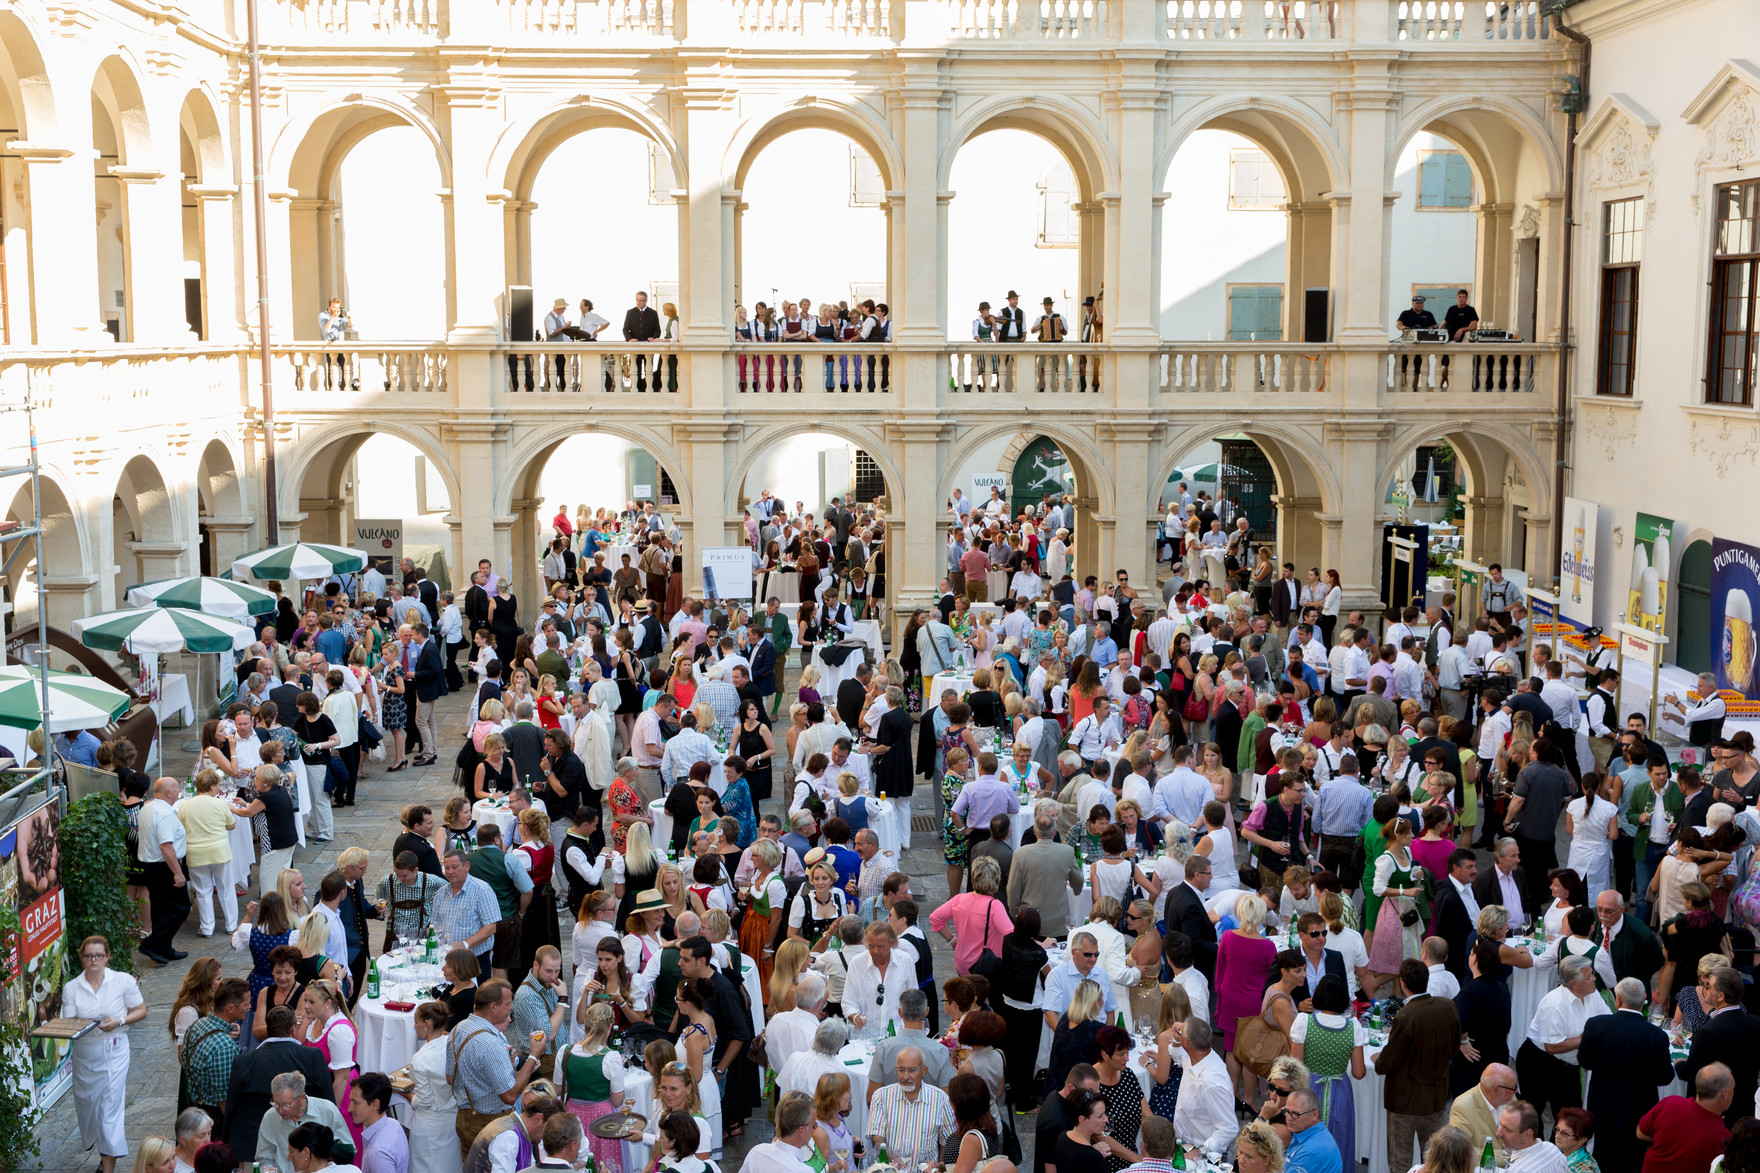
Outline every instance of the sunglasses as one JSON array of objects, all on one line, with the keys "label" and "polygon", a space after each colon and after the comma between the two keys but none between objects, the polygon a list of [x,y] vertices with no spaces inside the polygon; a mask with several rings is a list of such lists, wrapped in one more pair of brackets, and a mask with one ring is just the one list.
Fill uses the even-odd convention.
[{"label": "sunglasses", "polygon": [[1312,939],[1324,939],[1327,935],[1326,929],[1320,930],[1309,930],[1302,935]]},{"label": "sunglasses", "polygon": [[1089,958],[1094,958],[1098,955],[1097,951],[1077,951],[1074,956]]},{"label": "sunglasses", "polygon": [[875,1002],[876,1006],[884,1006],[885,988],[884,982],[880,982],[877,986],[876,1000]]},{"label": "sunglasses", "polygon": [[1272,1094],[1282,1097],[1291,1094],[1292,1088],[1289,1086],[1280,1086],[1273,1083],[1269,1085]]}]

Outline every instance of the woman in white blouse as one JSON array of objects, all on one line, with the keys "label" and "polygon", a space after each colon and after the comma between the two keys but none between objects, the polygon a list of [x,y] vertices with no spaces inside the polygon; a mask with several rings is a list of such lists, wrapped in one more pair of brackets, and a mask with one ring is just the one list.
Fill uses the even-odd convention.
[{"label": "woman in white blouse", "polygon": [[444,1002],[426,1002],[417,1007],[414,1016],[414,1030],[422,1045],[410,1062],[409,1073],[414,1085],[409,1133],[410,1168],[430,1173],[460,1173],[461,1159],[455,1127],[456,1111],[453,1088],[448,1081],[447,1051],[450,1010]]},{"label": "woman in white blouse", "polygon": [[[1610,953],[1598,946],[1591,937],[1598,924],[1594,910],[1585,904],[1568,909],[1563,918],[1563,932],[1549,939],[1547,946],[1534,960],[1534,968],[1556,970],[1563,957],[1580,956],[1590,961],[1602,988],[1611,990],[1617,981]],[[1548,979],[1548,990],[1556,984],[1555,976]]]},{"label": "woman in white blouse", "polygon": [[97,1026],[72,1044],[72,1087],[83,1147],[98,1147],[101,1173],[113,1173],[117,1159],[128,1155],[124,1118],[124,1104],[130,1055],[127,1027],[147,1016],[146,1005],[135,977],[108,968],[111,951],[103,936],[89,936],[80,945],[81,974],[65,984],[62,993],[62,1012],[65,1017],[96,1020]]}]

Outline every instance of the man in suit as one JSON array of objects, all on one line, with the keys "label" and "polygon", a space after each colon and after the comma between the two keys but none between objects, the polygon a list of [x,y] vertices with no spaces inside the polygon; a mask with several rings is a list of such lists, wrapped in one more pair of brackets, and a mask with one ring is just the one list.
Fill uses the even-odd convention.
[{"label": "man in suit", "polygon": [[[748,634],[751,651],[751,681],[759,698],[767,698],[777,693],[778,650],[760,619],[753,619],[748,624]],[[760,704],[760,715],[764,711]]]},{"label": "man in suit", "polygon": [[1595,903],[1599,923],[1594,936],[1595,943],[1610,956],[1617,981],[1634,977],[1647,989],[1665,960],[1661,945],[1649,927],[1625,910],[1624,902],[1617,891],[1607,889],[1597,894]]},{"label": "man in suit", "polygon": [[[1508,1065],[1494,1063],[1487,1065],[1477,1085],[1455,1098],[1449,1110],[1448,1123],[1465,1131],[1476,1144],[1484,1137],[1491,1138],[1494,1154],[1501,1161],[1502,1145],[1497,1138],[1497,1117],[1502,1108],[1514,1100],[1517,1090],[1516,1073]],[[1603,1141],[1597,1141],[1597,1156]]]},{"label": "man in suit", "polygon": [[1760,1077],[1760,1018],[1745,1012],[1742,1001],[1744,985],[1740,972],[1733,968],[1721,967],[1712,971],[1699,987],[1700,999],[1710,1019],[1695,1032],[1687,1059],[1676,1064],[1676,1072],[1692,1087],[1699,1070],[1713,1063],[1724,1063],[1735,1078],[1735,1092],[1731,1107],[1724,1114],[1725,1123],[1731,1125],[1742,1115],[1752,1115],[1757,1081]]},{"label": "man in suit", "polygon": [[411,679],[416,691],[415,721],[423,745],[424,755],[410,763],[418,767],[433,764],[436,760],[436,751],[439,744],[434,714],[435,704],[444,689],[444,665],[437,640],[431,639],[427,623],[411,624],[412,637],[416,646],[414,670]]},{"label": "man in suit", "polygon": [[[623,336],[626,341],[650,341],[660,337],[660,324],[656,311],[648,305],[648,296],[643,290],[635,293],[635,305],[627,311],[623,326]],[[648,356],[638,353],[635,359],[635,370],[638,390],[645,390],[645,363]]]},{"label": "man in suit", "polygon": [[1480,908],[1475,889],[1477,867],[1475,853],[1469,848],[1457,848],[1448,857],[1448,882],[1439,885],[1431,929],[1432,935],[1442,938],[1448,945],[1448,955],[1445,962],[1448,972],[1459,981],[1467,980],[1466,956]]},{"label": "man in suit", "polygon": [[260,1123],[273,1107],[271,1083],[278,1076],[296,1071],[304,1076],[309,1095],[316,1098],[332,1099],[334,1082],[322,1052],[292,1038],[295,1014],[289,1006],[276,1006],[266,1011],[267,1038],[253,1049],[234,1057],[226,1097],[227,1108],[223,1126],[217,1124],[214,1139],[228,1145],[241,1162],[255,1161]]},{"label": "man in suit", "polygon": [[[1298,950],[1301,954],[1306,973],[1302,984],[1292,991],[1291,996],[1301,1013],[1311,1013],[1313,990],[1324,976],[1336,975],[1349,987],[1349,979],[1343,955],[1337,950],[1324,947],[1329,935],[1324,920],[1316,913],[1303,913],[1297,921]],[[1268,976],[1267,987],[1278,977],[1274,966]]]},{"label": "man in suit", "polygon": [[487,574],[481,570],[472,575],[471,584],[465,595],[463,610],[468,635],[488,626],[489,596],[485,586],[487,579]]},{"label": "man in suit", "polygon": [[1498,839],[1493,861],[1493,866],[1480,873],[1472,885],[1473,892],[1481,907],[1490,904],[1503,905],[1510,914],[1510,923],[1514,925],[1538,915],[1541,910],[1526,907],[1524,894],[1528,891],[1526,873],[1519,863],[1519,847],[1513,838]]},{"label": "man in suit", "polygon": [[[1582,1068],[1590,1073],[1586,1106],[1598,1121],[1635,1121],[1658,1103],[1658,1087],[1672,1081],[1667,1033],[1645,1020],[1647,986],[1634,977],[1619,979],[1614,989],[1616,1013],[1589,1018],[1585,1023],[1577,1057]],[[1644,1150],[1630,1128],[1596,1129],[1595,1158],[1603,1173],[1635,1173],[1642,1165]]]},{"label": "man in suit", "polygon": [[[1061,941],[1069,932],[1070,894],[1082,892],[1084,870],[1074,848],[1067,844],[1053,841],[1057,819],[1048,809],[1036,813],[1034,826],[1036,841],[1022,846],[1013,853],[1007,890],[1007,908],[1019,908],[1024,903],[1039,910],[1043,933]],[[889,710],[883,722],[894,714]]]},{"label": "man in suit", "polygon": [[1294,563],[1287,562],[1282,565],[1281,576],[1274,585],[1272,593],[1272,618],[1281,633],[1287,634],[1288,630],[1296,621],[1300,613],[1300,585],[1295,576]]},{"label": "man in suit", "polygon": [[1428,996],[1429,973],[1422,960],[1407,958],[1401,963],[1398,980],[1405,1003],[1394,1020],[1386,1047],[1374,1058],[1374,1069],[1385,1077],[1384,1104],[1387,1114],[1387,1152],[1389,1168],[1409,1168],[1420,1160],[1412,1146],[1426,1147],[1432,1135],[1447,1122],[1450,1100],[1450,1064],[1461,1043],[1460,1021],[1452,1001]]},{"label": "man in suit", "polygon": [[1194,855],[1187,861],[1184,881],[1168,896],[1165,907],[1165,921],[1168,932],[1180,932],[1190,938],[1194,951],[1195,965],[1207,982],[1213,982],[1218,945],[1215,925],[1209,917],[1202,893],[1209,886],[1212,870],[1209,858]]},{"label": "man in suit", "polygon": [[1215,709],[1213,732],[1216,743],[1223,748],[1224,761],[1229,761],[1238,744],[1244,716],[1240,708],[1243,701],[1242,685],[1232,681],[1224,688],[1225,698]]},{"label": "man in suit", "polygon": [[851,732],[858,730],[860,714],[869,696],[873,674],[873,666],[864,661],[856,670],[855,675],[840,682],[835,696],[835,708],[839,719]]},{"label": "man in suit", "polygon": [[278,723],[290,726],[298,718],[297,699],[303,688],[301,681],[301,670],[298,664],[290,663],[282,671],[283,682],[270,690],[267,699],[276,705]]}]

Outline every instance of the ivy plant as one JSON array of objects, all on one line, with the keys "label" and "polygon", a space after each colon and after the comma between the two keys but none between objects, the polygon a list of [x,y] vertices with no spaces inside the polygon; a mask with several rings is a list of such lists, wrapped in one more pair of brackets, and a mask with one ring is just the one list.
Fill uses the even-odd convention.
[{"label": "ivy plant", "polygon": [[127,897],[127,817],[117,794],[100,791],[72,803],[60,826],[62,879],[68,910],[67,940],[75,944],[95,934],[110,942],[111,968],[139,976],[133,948],[139,917],[137,906]]},{"label": "ivy plant", "polygon": [[19,1018],[21,1007],[9,1004],[9,995],[18,976],[13,964],[21,934],[18,910],[7,904],[0,904],[0,1169],[20,1170],[32,1167],[41,1151],[35,1131],[37,1116],[33,1104],[33,1071],[30,1051]]}]

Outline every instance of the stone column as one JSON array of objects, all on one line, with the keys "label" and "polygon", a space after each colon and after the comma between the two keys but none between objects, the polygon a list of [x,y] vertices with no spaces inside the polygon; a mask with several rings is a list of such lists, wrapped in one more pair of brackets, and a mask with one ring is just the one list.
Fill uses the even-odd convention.
[{"label": "stone column", "polygon": [[[944,204],[938,182],[943,105],[946,98],[939,76],[938,54],[935,59],[910,57],[901,60],[902,85],[889,95],[899,130],[904,174],[888,176],[889,253],[888,294],[895,343],[939,348],[945,343],[947,328],[941,303],[946,262]],[[894,394],[904,391],[907,407],[932,408],[938,400],[933,355],[906,357],[903,381],[895,358],[891,379]]]},{"label": "stone column", "polygon": [[1472,292],[1472,303],[1479,312],[1481,323],[1494,322],[1501,328],[1510,328],[1514,318],[1513,255],[1512,217],[1514,205],[1510,203],[1484,203],[1478,206],[1478,251],[1475,267],[1475,287]]},{"label": "stone column", "polygon": [[1323,529],[1318,519],[1322,502],[1316,497],[1301,497],[1278,495],[1271,499],[1276,509],[1279,539],[1278,562],[1289,561],[1296,563],[1298,579],[1304,579],[1307,568],[1320,564],[1325,548]]},{"label": "stone column", "polygon": [[[525,606],[540,604],[544,594],[540,570],[541,554],[538,526],[542,501],[537,498],[516,498],[510,502],[513,516],[510,520],[511,535],[509,541],[513,569],[512,576],[518,598],[529,601]],[[505,573],[506,560],[502,559],[495,567]]]},{"label": "stone column", "polygon": [[442,192],[443,205],[451,207],[446,238],[449,303],[448,343],[487,345],[502,339],[507,262],[501,187],[485,176],[482,160],[489,158],[505,126],[500,108],[501,91],[476,75],[455,72],[445,85],[434,90],[439,106],[437,113],[453,161],[449,192]]},{"label": "stone column", "polygon": [[[735,93],[719,86],[685,89],[680,99],[684,117],[684,175],[676,178],[685,187],[676,193],[681,319],[680,341],[689,351],[680,359],[681,375],[692,415],[714,416],[715,440],[704,443],[713,453],[704,455],[716,471],[713,480],[701,480],[693,464],[691,493],[693,538],[698,546],[721,543],[726,509],[721,497],[722,449],[718,422],[732,391],[734,362],[727,350],[737,278],[736,243],[729,231],[738,194],[731,203],[719,180],[723,156],[738,120]],[[700,557],[687,552],[687,582],[694,584],[700,575]]]},{"label": "stone column", "polygon": [[[1325,202],[1310,203],[1290,202],[1284,206],[1288,225],[1285,304],[1287,308],[1285,340],[1296,341],[1304,337],[1306,327],[1305,310],[1305,293],[1308,288],[1328,286],[1331,280],[1332,204]],[[1332,300],[1330,318],[1337,313],[1338,293],[1335,289]],[[1329,337],[1336,331],[1329,329]]]},{"label": "stone column", "polygon": [[255,547],[254,528],[256,523],[254,517],[242,516],[230,518],[211,517],[202,519],[201,524],[207,527],[210,537],[210,562],[215,573],[219,574],[229,569],[235,560]]},{"label": "stone column", "polygon": [[744,533],[737,533],[730,541],[728,524],[741,516],[737,499],[725,500],[721,489],[743,428],[735,420],[703,420],[673,425],[674,437],[683,436],[685,452],[680,453],[689,477],[691,511],[680,519],[680,527],[684,532],[683,555],[686,593],[702,597],[705,592],[701,568],[703,548],[743,543]]},{"label": "stone column", "polygon": [[[270,284],[272,342],[314,341],[319,338],[317,319],[323,289],[318,263],[318,219],[320,202],[290,190],[268,192],[267,242]],[[295,300],[296,294],[313,300],[311,307]],[[249,275],[251,287],[255,285],[255,273]]]},{"label": "stone column", "polygon": [[[108,343],[108,335],[98,314],[96,237],[92,227],[97,213],[91,166],[94,152],[13,140],[7,149],[23,161],[29,214],[30,298],[36,345],[88,347]],[[20,321],[16,318],[14,344],[28,341],[17,328]]]},{"label": "stone column", "polygon": [[[466,418],[441,422],[441,436],[451,452],[459,485],[484,487],[485,491],[462,493],[463,500],[452,500],[448,523],[452,526],[456,547],[452,554],[461,577],[474,568],[478,560],[488,556],[497,572],[505,575],[509,557],[514,553],[510,545],[512,518],[497,513],[497,504],[487,487],[501,483],[505,453],[510,443],[511,425],[507,420],[490,418],[488,412],[476,411]],[[468,586],[468,577],[459,579]]]},{"label": "stone column", "polygon": [[[183,542],[163,543],[132,541],[125,543],[125,548],[138,559],[140,579],[131,581],[150,581],[197,573],[193,564],[194,546]],[[118,606],[126,605],[121,597],[115,601]]]},{"label": "stone column", "polygon": [[938,596],[939,582],[944,575],[945,561],[941,532],[937,528],[939,513],[932,488],[939,483],[945,443],[952,438],[952,424],[932,419],[914,420],[895,418],[886,425],[886,434],[899,458],[903,486],[887,485],[893,502],[887,530],[887,566],[888,590],[893,609],[893,640],[897,639],[915,606],[930,606]]},{"label": "stone column", "polygon": [[127,337],[133,342],[163,345],[186,345],[194,340],[183,313],[181,238],[181,180],[155,168],[131,168],[109,167],[109,173],[118,180],[122,195],[122,217],[126,226],[125,243]]},{"label": "stone column", "polygon": [[[1506,561],[1506,556],[1502,549],[1505,500],[1500,496],[1465,496],[1463,500],[1464,511],[1463,528],[1463,553],[1468,560],[1484,564],[1494,561]],[[1511,565],[1517,564],[1512,556],[1507,559]]]},{"label": "stone column", "polygon": [[1100,422],[1099,433],[1114,486],[1113,526],[1114,546],[1109,554],[1103,542],[1100,554],[1105,574],[1113,574],[1119,567],[1128,571],[1133,584],[1153,583],[1156,564],[1153,547],[1160,512],[1152,508],[1151,480],[1164,424],[1121,420]]},{"label": "stone column", "polygon": [[[1122,51],[1115,91],[1106,94],[1116,142],[1141,145],[1119,153],[1119,191],[1100,196],[1108,209],[1104,247],[1106,259],[1105,304],[1107,341],[1112,345],[1133,344],[1154,345],[1159,343],[1159,310],[1153,288],[1161,257],[1145,245],[1154,239],[1154,205],[1160,177],[1152,174],[1156,153],[1148,146],[1156,141],[1157,115],[1161,98],[1155,80],[1157,50],[1145,49],[1146,56],[1139,59]],[[1118,391],[1134,381],[1121,375]]]},{"label": "stone column", "polygon": [[[1541,218],[1538,287],[1536,302],[1536,341],[1557,343],[1564,338],[1564,329],[1557,317],[1562,285],[1562,236],[1565,229],[1565,210],[1561,193],[1548,193],[1532,201],[1538,204]],[[1591,253],[1597,239],[1593,232],[1579,238],[1577,254],[1581,258],[1586,243]],[[1576,291],[1579,302],[1586,296],[1593,296],[1592,292],[1580,288]],[[1540,548],[1550,551],[1550,546]]]},{"label": "stone column", "polygon": [[1355,607],[1369,608],[1378,604],[1381,499],[1384,488],[1377,488],[1375,470],[1381,466],[1383,444],[1392,432],[1392,424],[1375,418],[1333,420],[1328,427],[1329,446],[1339,469],[1343,470],[1340,508],[1338,514],[1335,549],[1323,549],[1329,560],[1323,565],[1340,571],[1343,612]]},{"label": "stone column", "polygon": [[[240,190],[233,186],[191,186],[187,189],[198,201],[197,215],[201,230],[203,298],[206,333],[208,341],[223,344],[237,341],[244,336],[245,327],[240,314],[241,281],[242,273],[234,252],[233,226],[234,200]],[[246,296],[255,299],[254,280]]]},{"label": "stone column", "polygon": [[1075,541],[1072,574],[1078,589],[1089,575],[1100,575],[1101,568],[1112,555],[1112,518],[1106,516],[1103,534],[1101,516],[1097,513],[1098,499],[1090,494],[1071,498],[1075,511],[1075,527],[1071,534]]}]

